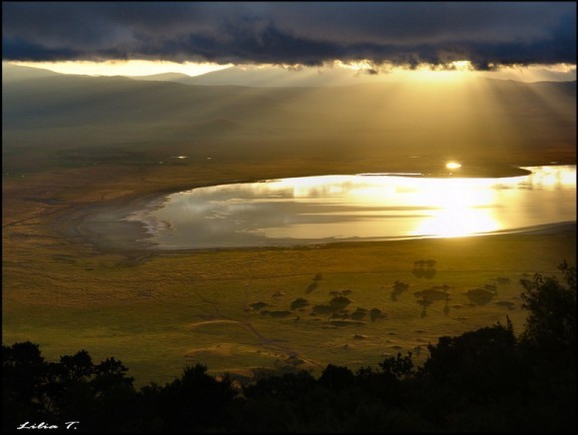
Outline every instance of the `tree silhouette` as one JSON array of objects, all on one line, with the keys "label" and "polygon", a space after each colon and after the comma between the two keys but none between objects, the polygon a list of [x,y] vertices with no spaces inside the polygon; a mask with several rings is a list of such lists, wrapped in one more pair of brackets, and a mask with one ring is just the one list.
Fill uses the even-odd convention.
[{"label": "tree silhouette", "polygon": [[416,277],[421,278],[425,278],[430,279],[434,277],[437,272],[435,268],[437,262],[434,260],[428,259],[430,260],[419,260],[414,262],[413,273]]},{"label": "tree silhouette", "polygon": [[525,291],[522,295],[523,307],[529,311],[522,339],[527,344],[546,355],[556,355],[563,354],[576,360],[576,268],[569,266],[565,260],[559,267],[564,275],[565,285],[559,282],[556,277],[544,277],[540,274],[536,274],[533,281],[527,280],[520,280]]},{"label": "tree silhouette", "polygon": [[49,395],[46,380],[48,376],[48,366],[40,352],[39,345],[27,342],[16,343],[11,346],[2,346],[2,384],[3,428],[14,428],[19,424],[29,420],[31,416],[47,417],[51,401]]},{"label": "tree silhouette", "polygon": [[233,389],[231,379],[227,376],[220,381],[207,373],[207,366],[200,364],[196,364],[185,368],[181,377],[176,379],[160,390],[153,402],[154,407],[150,411],[152,415],[158,415],[163,422],[161,429],[164,432],[185,432],[224,431],[232,421],[232,405],[237,392]]},{"label": "tree silhouette", "polygon": [[391,298],[393,301],[397,301],[398,297],[405,291],[409,289],[409,284],[396,280],[393,285],[392,287]]},{"label": "tree silhouette", "polygon": [[355,377],[352,371],[346,367],[337,366],[329,363],[323,371],[321,376],[319,379],[320,384],[332,389],[338,389],[345,388],[351,385],[354,381]]}]

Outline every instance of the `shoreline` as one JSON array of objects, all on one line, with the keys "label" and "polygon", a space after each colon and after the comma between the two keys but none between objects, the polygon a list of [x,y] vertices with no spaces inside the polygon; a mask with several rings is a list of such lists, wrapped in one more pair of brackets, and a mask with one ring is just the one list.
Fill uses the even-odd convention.
[{"label": "shoreline", "polygon": [[[135,217],[159,207],[159,200],[165,196],[151,195],[144,198],[130,201],[130,205],[112,210],[110,206],[94,205],[77,212],[70,216],[64,216],[59,219],[59,232],[67,239],[88,244],[101,253],[112,253],[123,254],[136,253],[154,255],[177,253],[184,253],[263,249],[293,249],[361,243],[379,243],[425,240],[443,240],[515,235],[557,235],[576,231],[576,221],[557,222],[532,226],[502,230],[486,233],[476,233],[458,237],[432,236],[405,236],[382,238],[320,239],[308,242],[289,239],[280,239],[275,243],[264,245],[228,246],[173,248],[165,248],[151,241],[151,224],[145,219]],[[135,211],[134,206],[140,207]]]},{"label": "shoreline", "polygon": [[[52,222],[52,226],[67,240],[78,243],[88,244],[99,252],[124,254],[132,252],[152,254],[156,253],[189,252],[243,249],[276,249],[305,247],[349,243],[380,242],[409,240],[457,238],[434,235],[366,237],[303,239],[282,238],[278,239],[265,239],[265,243],[241,245],[225,245],[190,247],[167,247],[153,241],[156,228],[164,223],[149,220],[150,212],[162,207],[169,195],[184,190],[182,186],[171,189],[167,188],[143,195],[135,194],[102,203],[92,203],[83,205],[73,211],[64,211]],[[471,233],[460,238],[515,234],[554,234],[575,231],[576,221],[566,221],[541,224],[529,227],[513,228],[484,233]],[[251,183],[249,181],[235,180],[228,183],[220,183],[215,185]],[[518,168],[527,174],[532,174],[531,167]],[[185,191],[208,186],[204,184],[186,188]],[[378,174],[364,173],[360,175],[380,175]],[[551,166],[570,166],[568,165],[547,165]],[[405,176],[415,176],[406,172]]]}]

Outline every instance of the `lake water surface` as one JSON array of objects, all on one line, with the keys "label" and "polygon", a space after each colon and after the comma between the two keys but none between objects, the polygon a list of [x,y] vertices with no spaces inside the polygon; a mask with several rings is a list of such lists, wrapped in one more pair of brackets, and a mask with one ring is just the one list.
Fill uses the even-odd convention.
[{"label": "lake water surface", "polygon": [[360,240],[383,240],[428,237],[450,237],[480,235],[522,230],[537,226],[576,221],[576,166],[525,167],[533,174],[507,178],[432,178],[391,174],[340,175],[269,180],[253,183],[232,184],[198,188],[168,195],[147,208],[134,212],[125,220],[144,224],[149,235],[145,241],[158,249],[191,249],[301,245]]}]

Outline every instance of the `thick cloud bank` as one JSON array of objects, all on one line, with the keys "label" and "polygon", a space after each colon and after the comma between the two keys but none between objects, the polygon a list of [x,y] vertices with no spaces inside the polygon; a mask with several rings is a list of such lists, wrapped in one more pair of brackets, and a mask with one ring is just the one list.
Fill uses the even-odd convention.
[{"label": "thick cloud bank", "polygon": [[38,61],[135,59],[182,61],[208,61],[220,63],[263,63],[317,65],[338,59],[345,62],[366,59],[376,64],[387,63],[414,66],[420,63],[443,65],[459,60],[469,60],[477,69],[487,69],[494,65],[576,63],[576,4],[572,2],[323,2],[316,3],[286,2],[122,2],[102,3],[86,2],[52,3],[2,2],[3,60]]}]

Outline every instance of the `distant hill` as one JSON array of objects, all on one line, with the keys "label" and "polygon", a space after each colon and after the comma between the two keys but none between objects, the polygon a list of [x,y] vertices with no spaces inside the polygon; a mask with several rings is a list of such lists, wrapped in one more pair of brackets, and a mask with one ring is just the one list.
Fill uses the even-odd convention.
[{"label": "distant hill", "polygon": [[187,84],[214,86],[222,86],[227,85],[259,87],[306,87],[347,86],[365,83],[375,83],[379,80],[370,74],[357,72],[349,69],[337,68],[307,68],[300,70],[269,66],[260,67],[254,66],[235,66],[228,68],[196,76],[175,77],[172,81]]},{"label": "distant hill", "polygon": [[[142,128],[146,128],[150,123],[167,122],[172,124],[201,122],[205,123],[214,118],[228,118],[247,119],[266,108],[279,105],[278,103],[246,88],[187,86],[178,83],[134,80],[123,77],[99,77],[55,75],[30,80],[9,82],[4,88],[3,103],[6,107],[3,120],[5,125],[16,125],[19,121],[31,127],[40,126],[61,126],[85,124],[94,124],[120,125],[131,123],[143,123]],[[229,104],[232,99],[242,100],[240,104]]]},{"label": "distant hill", "polygon": [[[169,73],[135,77],[128,77],[134,80],[163,81],[173,82],[190,85],[213,86],[240,86],[273,88],[278,87],[339,87],[370,84],[383,84],[385,73],[373,74],[341,68],[314,68],[292,69],[275,66],[234,66],[222,70],[211,72],[196,76],[190,76],[178,73]],[[560,81],[520,82],[513,80],[486,78],[479,78],[478,80],[501,82],[518,83],[524,85],[549,86],[572,89],[576,82]],[[392,78],[387,81],[398,82],[399,78]]]},{"label": "distant hill", "polygon": [[563,82],[557,81],[542,81],[529,84],[534,87],[541,88],[549,88],[558,89],[563,92],[576,96],[576,80],[572,81],[567,81]]},{"label": "distant hill", "polygon": [[[325,75],[300,76],[301,72],[277,70],[247,71],[233,68],[195,77],[184,78],[178,74],[152,76],[162,80],[107,77],[72,76],[18,67],[3,70],[3,153],[25,146],[50,147],[99,147],[114,144],[181,144],[179,153],[188,154],[195,147],[208,147],[213,157],[220,148],[223,157],[230,158],[251,148],[260,160],[266,155],[297,159],[315,155],[323,166],[332,155],[348,155],[354,167],[356,161],[375,166],[377,171],[384,171],[381,163],[404,159],[401,167],[388,166],[390,171],[407,171],[410,164],[445,158],[485,158],[502,161],[523,162],[544,161],[575,162],[576,124],[576,82],[543,82],[531,84],[505,80],[481,79],[471,83],[440,82],[433,85],[420,81],[400,83],[383,80],[336,87],[311,85]],[[244,86],[225,85],[227,78],[245,78]],[[346,70],[332,71],[335,78],[351,74]]]},{"label": "distant hill", "polygon": [[48,70],[44,69],[27,67],[16,65],[6,62],[2,62],[2,83],[11,82],[32,79],[36,79],[40,78],[57,76],[61,74]]},{"label": "distant hill", "polygon": [[126,77],[134,80],[145,81],[163,81],[176,82],[185,81],[191,77],[185,74],[179,73],[162,73],[160,74],[149,75],[143,76],[128,76]]}]

